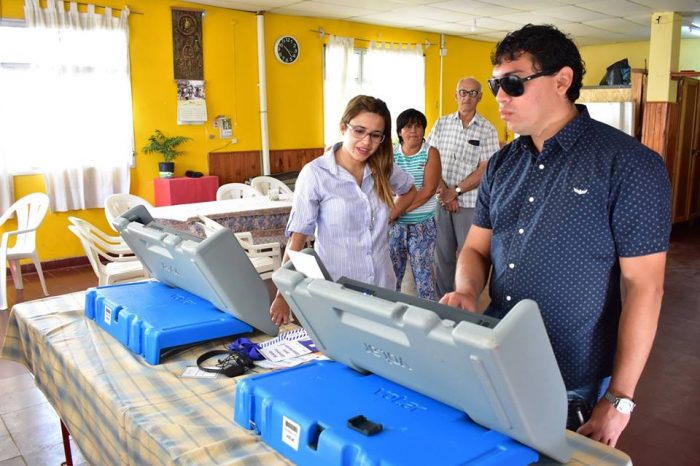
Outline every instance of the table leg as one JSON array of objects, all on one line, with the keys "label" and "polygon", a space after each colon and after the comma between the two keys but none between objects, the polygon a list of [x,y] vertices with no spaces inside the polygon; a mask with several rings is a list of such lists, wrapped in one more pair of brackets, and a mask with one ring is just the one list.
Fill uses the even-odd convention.
[{"label": "table leg", "polygon": [[61,418],[60,422],[62,438],[64,450],[65,457],[66,461],[61,465],[73,466],[71,449],[70,442],[70,433]]}]

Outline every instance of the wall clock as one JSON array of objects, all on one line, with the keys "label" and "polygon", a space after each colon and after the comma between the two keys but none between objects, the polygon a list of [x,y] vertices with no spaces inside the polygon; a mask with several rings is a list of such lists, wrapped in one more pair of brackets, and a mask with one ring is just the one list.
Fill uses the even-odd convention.
[{"label": "wall clock", "polygon": [[281,62],[285,64],[292,64],[298,59],[300,50],[298,41],[293,36],[282,36],[275,42],[274,51],[276,58]]}]

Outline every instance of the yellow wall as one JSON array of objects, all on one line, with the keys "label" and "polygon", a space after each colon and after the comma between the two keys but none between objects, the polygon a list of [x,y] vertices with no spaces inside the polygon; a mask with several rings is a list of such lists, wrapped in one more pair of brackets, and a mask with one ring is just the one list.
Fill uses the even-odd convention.
[{"label": "yellow wall", "polygon": [[584,76],[584,85],[598,85],[605,74],[608,66],[617,61],[626,58],[632,68],[638,68],[643,69],[647,68],[649,52],[649,41],[641,41],[639,42],[631,42],[599,45],[593,46],[584,46],[580,47],[580,52],[585,63],[587,72]]},{"label": "yellow wall", "polygon": [[[598,85],[605,74],[607,67],[620,59],[627,58],[631,68],[648,69],[649,51],[649,42],[645,41],[631,42],[579,47],[581,54],[586,64],[587,73],[584,77],[584,85]],[[700,39],[682,39],[680,47],[679,70],[700,70]]]},{"label": "yellow wall", "polygon": [[680,48],[679,67],[680,70],[700,70],[700,39],[682,39]]},{"label": "yellow wall", "polygon": [[[182,147],[187,153],[176,160],[176,175],[181,175],[187,170],[207,171],[207,154],[211,151],[257,150],[261,148],[259,115],[256,16],[250,13],[169,0],[131,0],[127,3],[133,11],[144,13],[130,15],[130,50],[136,148],[136,165],[131,174],[131,192],[153,202],[153,180],[157,175],[158,156],[141,153],[140,149],[154,130],[159,129],[168,135],[183,135],[194,139]],[[269,14],[265,16],[265,29],[270,149],[318,147],[323,146],[322,41],[314,30],[322,28],[329,33],[365,39],[399,42],[432,42],[426,52],[426,113],[430,126],[438,118],[439,86],[439,34],[360,24],[351,22]],[[204,70],[209,121],[204,125],[178,126],[176,120],[176,87],[173,76],[171,14],[172,5],[206,10],[203,24]],[[489,55],[494,44],[447,36],[448,55],[444,58],[443,113],[455,112],[454,87],[460,76],[473,75],[483,82],[491,75]],[[68,215],[78,216],[108,230],[101,208],[48,215],[37,236],[42,260],[81,256],[83,252],[77,240],[66,228]],[[301,57],[294,65],[283,65],[276,60],[272,52],[274,41],[283,34],[292,34],[300,41]],[[210,122],[218,114],[231,115],[236,143],[226,145]],[[16,198],[34,191],[45,191],[43,180],[39,175],[15,177]],[[504,135],[494,98],[486,92],[479,109]],[[3,0],[1,14],[5,17],[23,18],[22,0]],[[121,0],[102,0],[98,3],[118,8],[125,3]]]}]

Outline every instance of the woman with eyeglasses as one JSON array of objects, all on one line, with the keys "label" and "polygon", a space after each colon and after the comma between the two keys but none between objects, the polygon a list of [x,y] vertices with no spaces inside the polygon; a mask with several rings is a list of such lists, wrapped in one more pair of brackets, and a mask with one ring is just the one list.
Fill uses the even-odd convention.
[{"label": "woman with eyeglasses", "polygon": [[397,130],[399,141],[394,150],[394,162],[414,177],[417,190],[417,195],[404,214],[396,220],[391,229],[390,246],[391,257],[397,279],[396,290],[400,290],[406,267],[407,260],[410,260],[411,267],[418,296],[425,299],[436,300],[436,294],[433,272],[434,250],[437,233],[435,219],[435,213],[437,202],[435,195],[441,175],[441,164],[438,151],[426,143],[424,138],[428,120],[423,113],[415,109],[407,109],[397,117]]},{"label": "woman with eyeglasses", "polygon": [[[350,100],[340,121],[341,142],[337,143],[324,154],[303,167],[296,182],[293,204],[286,230],[289,239],[287,250],[300,251],[310,235],[315,235],[314,248],[334,280],[343,276],[394,290],[396,280],[389,252],[389,223],[396,220],[412,202],[416,192],[413,176],[394,164],[391,137],[391,116],[385,103],[377,98],[361,95]],[[278,291],[270,309],[272,321],[278,325],[287,324],[290,318],[289,307]]]}]

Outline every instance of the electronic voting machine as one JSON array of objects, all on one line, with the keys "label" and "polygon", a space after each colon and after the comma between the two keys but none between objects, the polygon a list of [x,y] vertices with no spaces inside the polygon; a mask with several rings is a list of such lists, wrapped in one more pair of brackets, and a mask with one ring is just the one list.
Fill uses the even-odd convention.
[{"label": "electronic voting machine", "polygon": [[632,463],[626,454],[565,429],[567,404],[565,388],[536,302],[522,300],[501,321],[347,279],[309,278],[288,262],[273,275],[273,280],[321,352],[334,360],[246,378],[237,384],[235,422],[259,434],[264,441],[298,465],[513,465],[526,464],[623,465]]},{"label": "electronic voting machine", "polygon": [[270,299],[267,288],[231,231],[223,229],[204,239],[157,224],[143,206],[136,206],[114,220],[114,224],[124,240],[156,281],[149,281],[101,287],[88,290],[84,313],[133,352],[142,355],[149,364],[159,364],[161,355],[167,350],[208,340],[249,332],[256,328],[270,335],[277,335],[278,327],[272,323],[269,313]]}]

